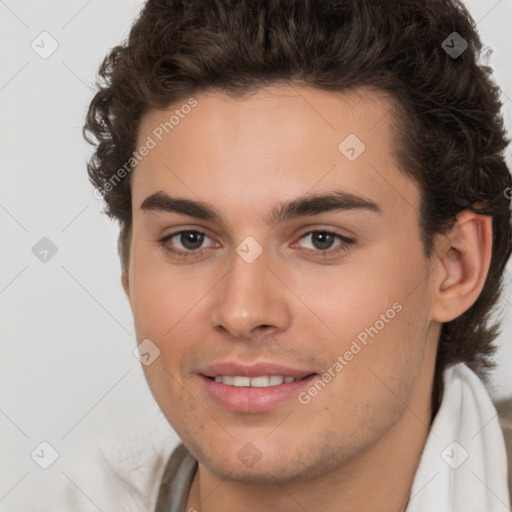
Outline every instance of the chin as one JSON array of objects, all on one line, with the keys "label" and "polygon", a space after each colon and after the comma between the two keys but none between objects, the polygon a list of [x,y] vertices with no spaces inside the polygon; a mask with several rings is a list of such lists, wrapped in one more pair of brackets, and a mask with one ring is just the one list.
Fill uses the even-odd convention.
[{"label": "chin", "polygon": [[[297,482],[321,476],[333,470],[345,461],[349,460],[353,454],[342,450],[338,457],[332,455],[337,450],[325,443],[311,443],[307,446],[297,439],[297,446],[286,445],[280,442],[273,443],[261,438],[259,444],[257,439],[254,444],[249,441],[236,441],[222,447],[216,446],[187,446],[196,459],[209,470],[221,478],[228,478],[239,483],[268,484]],[[260,446],[261,450],[255,447]],[[242,448],[238,449],[239,444]]]},{"label": "chin", "polygon": [[241,483],[262,484],[274,484],[277,482],[289,482],[301,479],[304,475],[309,473],[308,468],[302,469],[297,467],[294,461],[282,459],[278,461],[260,460],[251,467],[241,464],[239,460],[235,457],[228,461],[221,461],[213,458],[202,460],[202,464],[207,467],[210,471],[222,478],[228,478],[232,481]]}]

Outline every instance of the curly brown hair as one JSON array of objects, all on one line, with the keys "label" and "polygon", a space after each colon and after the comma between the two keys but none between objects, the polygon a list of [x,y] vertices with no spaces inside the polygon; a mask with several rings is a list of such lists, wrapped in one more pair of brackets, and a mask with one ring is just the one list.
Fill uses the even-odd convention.
[{"label": "curly brown hair", "polygon": [[[150,0],[146,2],[130,31],[127,41],[111,49],[100,67],[96,93],[90,105],[83,131],[86,140],[97,147],[87,166],[90,180],[106,201],[104,213],[120,222],[119,249],[124,273],[128,269],[132,221],[130,179],[136,161],[133,157],[141,119],[150,109],[165,108],[204,90],[217,90],[238,97],[274,83],[305,85],[332,91],[345,91],[367,86],[386,92],[397,103],[391,114],[398,122],[398,160],[403,172],[417,183],[422,193],[420,228],[426,257],[432,256],[435,234],[444,233],[454,225],[456,214],[467,209],[493,218],[493,248],[489,273],[479,298],[464,314],[442,326],[436,368],[434,401],[438,404],[444,367],[464,361],[484,379],[493,365],[494,341],[499,332],[499,323],[488,325],[502,290],[503,271],[511,252],[511,228],[510,199],[505,191],[511,186],[511,176],[503,155],[508,143],[501,111],[500,92],[489,67],[479,62],[483,47],[473,19],[459,0],[279,0]],[[448,52],[456,43],[465,50],[459,55]]]}]

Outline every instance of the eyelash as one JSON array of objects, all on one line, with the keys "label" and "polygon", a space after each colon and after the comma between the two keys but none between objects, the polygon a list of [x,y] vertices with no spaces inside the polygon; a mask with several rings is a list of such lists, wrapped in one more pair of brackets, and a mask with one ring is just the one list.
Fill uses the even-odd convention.
[{"label": "eyelash", "polygon": [[[339,239],[343,244],[336,249],[328,249],[323,251],[311,249],[305,249],[308,254],[314,253],[315,256],[318,256],[323,258],[336,256],[346,251],[354,244],[354,240],[333,231],[327,230],[313,230],[303,233],[299,238],[299,240],[307,236],[317,233],[331,235]],[[210,238],[205,232],[198,230],[182,230],[168,235],[158,240],[160,246],[174,257],[179,259],[196,258],[200,256],[204,249],[189,250],[185,251],[173,249],[167,245],[167,242],[178,235],[185,233],[198,233]]]}]

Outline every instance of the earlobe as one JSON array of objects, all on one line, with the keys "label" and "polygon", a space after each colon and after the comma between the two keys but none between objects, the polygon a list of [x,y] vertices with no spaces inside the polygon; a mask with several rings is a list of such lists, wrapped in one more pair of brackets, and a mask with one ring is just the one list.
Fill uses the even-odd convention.
[{"label": "earlobe", "polygon": [[438,269],[436,281],[435,297],[432,306],[432,320],[443,323],[451,321],[458,317],[473,305],[482,291],[488,273],[492,250],[492,217],[479,215],[469,211],[464,211],[458,215],[456,225],[441,239],[441,248],[438,254]]}]

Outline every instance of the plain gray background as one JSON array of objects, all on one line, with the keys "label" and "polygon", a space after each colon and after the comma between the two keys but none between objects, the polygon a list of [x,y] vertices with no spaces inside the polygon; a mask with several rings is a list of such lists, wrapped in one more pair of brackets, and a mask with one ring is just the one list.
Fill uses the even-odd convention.
[{"label": "plain gray background", "polygon": [[[152,451],[167,454],[178,441],[151,397],[140,364],[133,354],[136,343],[131,312],[120,283],[120,266],[116,250],[117,226],[101,213],[104,204],[93,196],[93,189],[88,181],[85,164],[92,150],[80,137],[85,113],[92,96],[97,69],[107,51],[127,36],[131,23],[144,2],[132,0],[55,0],[44,2],[33,0],[0,0],[0,238],[0,306],[1,310],[0,405],[1,452],[0,507],[2,511],[27,510],[27,503],[54,486],[84,485],[74,480],[70,467],[92,456],[102,432],[113,431],[119,446],[128,449],[128,440],[142,439]],[[512,63],[510,25],[512,18],[512,0],[472,0],[467,2],[485,44],[493,49],[489,62],[502,89],[506,124],[512,127]],[[490,390],[494,398],[512,394],[512,287],[507,286],[502,306],[505,317],[498,356],[499,367]],[[50,451],[39,443],[46,441],[58,452],[58,459],[47,469],[42,469],[30,455]],[[40,261],[32,250],[46,236],[58,251],[45,262]],[[94,489],[88,489],[91,510],[99,510],[94,503]],[[59,44],[55,52],[45,59],[39,53],[52,50],[51,44]],[[512,166],[512,148],[506,156]]]}]

